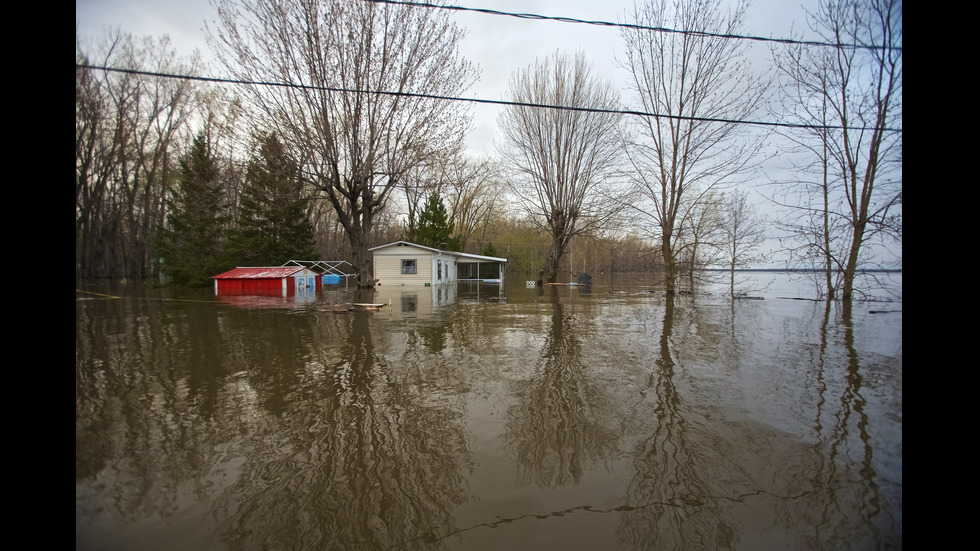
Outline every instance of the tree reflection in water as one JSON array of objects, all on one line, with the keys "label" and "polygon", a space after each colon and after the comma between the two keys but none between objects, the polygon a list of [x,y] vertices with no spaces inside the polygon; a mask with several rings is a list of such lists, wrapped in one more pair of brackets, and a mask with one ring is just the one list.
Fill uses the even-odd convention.
[{"label": "tree reflection in water", "polygon": [[226,496],[230,510],[224,531],[229,548],[260,545],[287,548],[389,548],[397,545],[407,549],[421,547],[439,535],[432,531],[452,526],[452,509],[466,499],[461,469],[467,458],[465,439],[458,424],[458,413],[424,405],[423,401],[375,351],[368,315],[356,314],[331,318],[322,338],[343,343],[336,358],[308,374],[307,379],[290,397],[289,425],[271,425],[268,432],[254,436],[256,451],[246,458],[240,482]]},{"label": "tree reflection in water", "polygon": [[665,301],[664,314],[658,349],[644,394],[647,402],[652,401],[653,425],[650,435],[637,447],[635,460],[636,474],[628,492],[629,505],[621,530],[632,549],[729,549],[734,547],[736,533],[714,496],[719,496],[715,481],[711,481],[712,435],[704,433],[709,426],[689,418],[694,412],[684,402],[675,380],[677,367],[672,336],[674,325],[674,297],[668,295]]},{"label": "tree reflection in water", "polygon": [[[759,338],[750,319],[736,319],[740,309],[731,307],[729,331],[709,332],[705,319],[689,320],[708,311],[690,304],[675,308],[675,299],[666,299],[657,355],[652,360],[647,387],[634,415],[639,426],[649,419],[648,436],[635,448],[635,472],[619,533],[632,549],[717,549],[752,548],[764,541],[767,547],[802,549],[866,549],[901,541],[901,517],[891,513],[901,510],[901,479],[893,480],[879,472],[871,452],[897,445],[889,454],[900,457],[901,434],[886,434],[896,425],[886,422],[874,426],[866,412],[862,384],[867,367],[860,365],[848,308],[842,307],[839,321],[830,320],[833,306],[820,303],[811,316],[787,320],[783,342],[812,342],[812,356],[802,355],[795,345],[767,350],[745,345]],[[732,373],[702,371],[698,361],[703,348],[723,349]],[[792,434],[776,421],[783,415],[786,427],[804,426],[794,419],[811,416],[811,434]],[[752,372],[759,364],[781,366],[777,371],[763,370],[765,379],[752,384]],[[881,481],[889,483],[892,503],[884,503]],[[685,319],[683,334],[676,334],[678,308]],[[756,401],[738,402],[740,392]],[[882,365],[880,373],[891,373],[891,367]],[[878,403],[889,397],[875,396]],[[755,418],[771,420],[760,424]]]},{"label": "tree reflection in water", "polygon": [[565,313],[556,291],[551,289],[551,326],[540,361],[541,365],[530,378],[519,382],[515,392],[518,403],[509,409],[506,439],[514,451],[519,469],[520,485],[535,484],[541,487],[553,487],[578,483],[587,464],[596,462],[614,451],[618,439],[615,433],[600,422],[607,414],[609,398],[590,377],[589,368],[582,363],[579,333],[585,324],[579,323],[574,315]]},{"label": "tree reflection in water", "polygon": [[[866,400],[863,394],[863,371],[855,345],[852,303],[820,303],[822,314],[819,330],[819,346],[813,359],[814,386],[816,394],[813,427],[815,441],[810,454],[816,459],[818,468],[798,474],[809,482],[810,489],[803,498],[809,505],[803,509],[814,513],[807,521],[813,530],[807,542],[809,547],[827,546],[839,548],[861,546],[875,547],[875,542],[888,541],[896,533],[901,534],[901,526],[883,510],[883,499],[878,481],[881,477],[875,466],[872,450],[873,427],[865,410]],[[853,511],[857,514],[850,518],[840,518],[840,510]],[[900,501],[888,504],[887,510],[902,510]],[[876,446],[885,446],[884,441],[893,440],[894,436],[888,436]],[[839,320],[834,320],[835,310],[839,310]],[[901,485],[901,479],[888,482]]]},{"label": "tree reflection in water", "polygon": [[[467,499],[462,470],[469,458],[458,411],[430,402],[416,390],[421,386],[376,354],[369,314],[359,313],[321,317],[298,316],[283,324],[283,313],[190,307],[174,302],[106,301],[77,312],[76,349],[87,359],[76,368],[76,481],[100,477],[101,482],[77,486],[84,508],[75,510],[94,532],[76,531],[76,545],[102,540],[96,531],[99,524],[114,526],[114,539],[139,549],[156,546],[151,533],[125,530],[127,518],[165,518],[177,512],[207,508],[206,517],[177,515],[166,524],[189,522],[185,530],[169,530],[171,547],[245,549],[418,548],[453,528],[453,508]],[[147,312],[109,312],[115,308],[137,308]],[[206,518],[215,525],[202,530]]]},{"label": "tree reflection in water", "polygon": [[[443,549],[518,548],[530,541],[546,541],[554,548],[653,549],[900,549],[902,532],[901,314],[873,315],[878,306],[783,300],[733,301],[701,296],[668,298],[642,290],[620,293],[525,288],[521,282],[504,303],[468,302],[410,318],[363,312],[327,313],[286,301],[274,308],[230,306],[207,295],[160,300],[156,289],[143,289],[129,298],[92,298],[81,291],[76,309],[76,547],[108,549]],[[124,294],[99,289],[100,297]]]}]

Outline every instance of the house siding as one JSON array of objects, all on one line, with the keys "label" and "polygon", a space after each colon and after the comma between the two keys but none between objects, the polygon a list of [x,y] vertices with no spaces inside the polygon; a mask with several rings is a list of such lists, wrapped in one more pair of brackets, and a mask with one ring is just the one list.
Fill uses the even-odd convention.
[{"label": "house siding", "polygon": [[[433,282],[433,268],[434,262],[432,253],[423,249],[409,246],[401,246],[375,252],[375,276],[382,284],[421,285]],[[415,260],[417,273],[413,275],[401,274],[401,262],[404,258]]]},{"label": "house siding", "polygon": [[[373,248],[374,273],[379,285],[412,286],[436,285],[456,281],[459,276],[459,264],[486,261],[506,263],[506,259],[446,251],[415,245],[405,241]],[[417,274],[401,274],[402,260],[415,259]],[[442,270],[440,275],[439,267],[441,263]]]},{"label": "house siding", "polygon": [[287,283],[287,278],[291,281],[291,277],[281,279],[239,279],[217,280],[217,294],[257,294],[266,295],[270,294],[279,295],[290,290],[289,288],[284,289]]},{"label": "house siding", "polygon": [[[433,254],[431,262],[432,280],[435,283],[441,283],[456,280],[456,257],[449,253],[445,254]],[[442,265],[441,279],[438,278],[439,273],[438,264],[440,261]]]},{"label": "house siding", "polygon": [[237,268],[214,277],[216,294],[225,295],[258,295],[293,296],[296,292],[297,279],[302,279],[304,283],[313,278],[315,287],[308,290],[317,294],[323,289],[319,273],[305,268],[301,269],[278,267]]}]

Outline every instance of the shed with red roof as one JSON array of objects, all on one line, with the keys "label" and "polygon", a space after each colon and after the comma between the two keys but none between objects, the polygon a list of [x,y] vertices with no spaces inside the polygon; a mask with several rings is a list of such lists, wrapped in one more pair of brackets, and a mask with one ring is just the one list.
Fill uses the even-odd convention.
[{"label": "shed with red roof", "polygon": [[293,296],[314,295],[320,292],[322,288],[320,273],[309,268],[301,266],[282,266],[278,267],[238,267],[213,277],[215,284],[215,295],[260,295],[289,297]]}]

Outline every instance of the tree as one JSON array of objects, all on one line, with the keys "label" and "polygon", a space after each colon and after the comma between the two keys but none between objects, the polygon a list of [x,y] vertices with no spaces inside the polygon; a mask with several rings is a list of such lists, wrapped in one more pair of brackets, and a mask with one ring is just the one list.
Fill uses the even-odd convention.
[{"label": "tree", "polygon": [[196,74],[200,65],[200,58],[179,59],[167,38],[138,37],[118,31],[107,31],[93,46],[76,34],[76,275],[83,277],[144,277],[156,272],[158,256],[152,247],[156,230],[164,221],[164,198],[176,178],[175,162],[179,149],[189,144],[188,125],[197,107],[196,92],[200,86],[189,80],[171,79],[93,69],[91,64],[165,73]]},{"label": "tree", "polygon": [[454,239],[459,243],[453,250],[466,251],[470,238],[485,239],[490,223],[498,213],[505,187],[500,179],[498,165],[487,158],[473,160],[460,151],[438,158],[433,162],[415,167],[403,175],[400,186],[404,192],[407,209],[405,239],[417,241],[419,215],[431,193],[438,193],[446,206],[449,224],[453,227]]},{"label": "tree", "polygon": [[506,186],[502,185],[498,165],[486,158],[474,160],[459,154],[452,157],[443,167],[440,179],[444,185],[440,187],[440,194],[448,201],[449,221],[453,226],[456,237],[459,241],[459,251],[466,251],[469,240],[475,238],[481,241],[486,237],[488,226],[496,214]]},{"label": "tree", "polygon": [[205,134],[199,134],[194,140],[192,148],[180,162],[181,171],[178,185],[167,202],[167,227],[160,229],[159,251],[163,262],[162,270],[170,277],[172,283],[179,286],[207,285],[212,277],[227,268],[225,258],[224,237],[229,222],[215,158],[210,143]]},{"label": "tree", "polygon": [[420,213],[416,225],[416,232],[412,240],[421,245],[437,248],[442,248],[455,251],[459,251],[459,240],[453,237],[453,225],[450,223],[446,208],[438,192],[434,192],[429,195],[424,207]]},{"label": "tree", "polygon": [[347,235],[361,287],[374,286],[372,256],[368,251],[377,218],[383,214],[391,193],[409,170],[460,148],[469,119],[468,105],[429,96],[458,96],[474,82],[477,71],[459,55],[459,45],[463,35],[446,11],[354,0],[213,0],[220,18],[214,29],[208,27],[208,40],[232,75],[243,80],[281,83],[285,86],[251,88],[254,112],[299,155],[301,174],[307,184],[332,206]]},{"label": "tree", "polygon": [[516,174],[512,182],[513,190],[525,212],[550,235],[552,244],[548,254],[546,268],[548,281],[556,282],[561,261],[572,238],[601,228],[621,207],[614,198],[613,175],[620,154],[619,115],[600,111],[617,109],[618,95],[611,83],[595,79],[583,53],[579,52],[573,57],[557,52],[512,76],[509,93],[511,101],[537,105],[508,107],[501,116],[500,124],[505,140],[504,156]]},{"label": "tree", "polygon": [[[659,233],[667,294],[674,294],[686,218],[710,191],[741,183],[756,164],[762,141],[751,139],[747,126],[737,121],[749,119],[766,101],[767,88],[766,75],[755,72],[744,57],[746,42],[716,36],[741,34],[747,5],[740,1],[729,11],[713,0],[652,0],[632,12],[634,26],[624,29],[625,58],[620,64],[631,74],[631,87],[642,111],[654,115],[633,118],[636,139],[627,146],[634,179],[643,199],[633,205],[642,222],[652,224]],[[683,30],[679,34],[655,31],[649,28]]]},{"label": "tree", "polygon": [[704,268],[714,263],[725,234],[725,220],[723,214],[723,195],[711,191],[698,197],[687,211],[687,215],[683,217],[680,235],[675,251],[682,251],[686,257],[688,266],[688,274],[693,288],[696,277],[704,277],[705,273]]},{"label": "tree", "polygon": [[297,165],[274,132],[258,136],[258,154],[249,164],[238,211],[237,227],[231,237],[231,247],[237,264],[249,266],[279,265],[292,259],[305,260],[314,259],[314,240],[312,226],[307,216],[307,206],[309,199],[303,195],[303,184],[299,177]]},{"label": "tree", "polygon": [[441,187],[437,177],[437,170],[427,164],[414,167],[402,176],[400,186],[404,192],[407,210],[406,219],[407,219],[404,238],[412,242],[418,242],[418,224],[420,213],[424,208],[430,194],[437,192]]},{"label": "tree", "polygon": [[764,259],[764,255],[758,252],[760,246],[764,243],[766,236],[766,228],[755,206],[749,201],[746,192],[735,192],[722,199],[723,213],[723,225],[725,235],[721,247],[724,253],[723,257],[729,271],[729,288],[731,296],[735,296],[735,285],[736,269],[750,266]]},{"label": "tree", "polygon": [[779,202],[793,213],[782,226],[803,244],[793,251],[795,260],[823,269],[827,298],[853,299],[859,265],[874,259],[868,245],[878,238],[884,243],[901,243],[902,161],[902,16],[900,0],[824,0],[809,19],[810,27],[832,46],[789,48],[775,58],[785,83],[788,108],[808,130],[786,135],[795,151],[803,153],[807,160],[796,166],[798,179],[783,187]]}]

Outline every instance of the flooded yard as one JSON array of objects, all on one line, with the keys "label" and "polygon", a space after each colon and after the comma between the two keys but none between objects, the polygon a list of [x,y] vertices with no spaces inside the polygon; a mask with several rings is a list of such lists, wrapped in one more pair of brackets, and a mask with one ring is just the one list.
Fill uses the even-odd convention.
[{"label": "flooded yard", "polygon": [[[467,282],[431,288],[382,288],[370,298],[339,284],[311,297],[215,297],[213,290],[169,291],[130,285],[80,285],[76,293],[76,549],[108,550],[399,549],[453,550],[902,549],[902,326],[901,275],[894,276],[888,301],[856,302],[850,307],[810,299],[806,282],[768,273],[759,276],[751,299],[735,300],[711,289],[669,299],[640,280],[596,277],[593,286],[529,287],[524,279],[510,278],[501,285]],[[339,311],[331,305],[358,302],[385,304],[378,310]]]}]

